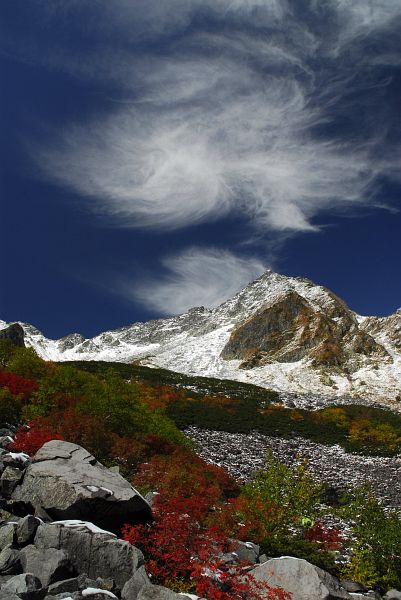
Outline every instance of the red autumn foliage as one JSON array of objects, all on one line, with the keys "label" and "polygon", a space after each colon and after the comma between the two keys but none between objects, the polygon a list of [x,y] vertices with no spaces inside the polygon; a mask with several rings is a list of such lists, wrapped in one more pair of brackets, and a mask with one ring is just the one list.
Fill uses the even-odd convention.
[{"label": "red autumn foliage", "polygon": [[241,540],[262,540],[269,537],[282,518],[283,510],[278,504],[273,501],[268,502],[241,496],[237,498],[230,498],[209,520],[214,523],[218,523],[230,535]]},{"label": "red autumn foliage", "polygon": [[317,543],[323,550],[328,551],[333,551],[340,550],[342,546],[342,542],[340,530],[334,528],[330,528],[326,527],[320,522],[316,522],[313,527],[309,528],[304,532],[304,536],[308,541]]},{"label": "red autumn foliage", "polygon": [[147,456],[162,455],[170,455],[180,447],[156,435],[152,434],[147,434],[143,439],[144,444],[147,446],[148,450]]},{"label": "red autumn foliage", "polygon": [[68,441],[82,446],[94,455],[100,460],[104,460],[109,458],[114,441],[118,436],[111,431],[100,417],[70,410],[53,410],[49,416],[38,419],[32,422],[38,426],[46,428],[59,436],[57,439],[68,439]]},{"label": "red autumn foliage", "polygon": [[143,440],[139,439],[124,437],[116,437],[112,447],[111,452],[114,461],[125,471],[132,473],[137,467],[146,457],[147,447]]},{"label": "red autumn foliage", "polygon": [[17,429],[14,441],[7,447],[11,450],[15,450],[19,452],[23,452],[31,456],[32,456],[47,442],[54,439],[63,440],[64,438],[60,435],[53,432],[50,428],[34,422],[30,422],[27,426],[21,426]]},{"label": "red autumn foliage", "polygon": [[207,463],[201,458],[186,449],[177,447],[172,454],[165,456],[157,455],[141,466],[133,480],[135,486],[153,489],[163,489],[165,495],[171,497],[178,492],[186,497],[194,495],[200,496],[203,492],[209,500],[211,506],[222,498],[238,494],[238,485],[224,469]]},{"label": "red autumn foliage", "polygon": [[123,538],[133,544],[142,548],[148,559],[147,567],[156,582],[169,586],[184,584],[186,590],[191,589],[200,597],[206,597],[211,600],[242,600],[244,595],[251,596],[255,600],[288,600],[291,596],[282,590],[254,581],[252,577],[244,578],[244,565],[232,566],[228,567],[219,557],[220,553],[229,551],[229,544],[226,536],[221,530],[204,524],[210,507],[210,500],[207,496],[207,490],[200,490],[201,495],[196,494],[190,497],[182,497],[177,494],[173,497],[167,497],[162,493],[155,497],[153,508],[154,520],[152,524],[131,526],[127,524],[123,529]]},{"label": "red autumn foliage", "polygon": [[29,398],[31,394],[39,388],[38,384],[34,381],[29,380],[23,377],[19,376],[14,373],[2,372],[0,370],[0,387],[5,387],[14,395],[18,396],[22,396],[25,400]]},{"label": "red autumn foliage", "polygon": [[141,463],[152,458],[156,455],[170,455],[179,447],[155,435],[147,434],[149,435],[138,435],[134,438],[125,436],[123,437],[115,436],[111,450],[111,455],[114,461],[126,472],[131,474],[137,470]]}]

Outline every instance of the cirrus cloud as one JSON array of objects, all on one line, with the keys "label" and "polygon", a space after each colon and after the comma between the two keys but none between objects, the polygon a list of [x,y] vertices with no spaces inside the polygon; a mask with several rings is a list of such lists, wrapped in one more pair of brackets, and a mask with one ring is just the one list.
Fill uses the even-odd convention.
[{"label": "cirrus cloud", "polygon": [[183,313],[190,308],[195,306],[216,307],[235,294],[265,271],[266,267],[259,259],[251,257],[244,258],[222,249],[211,248],[191,247],[179,254],[163,258],[162,263],[168,274],[156,279],[150,279],[134,286],[126,285],[124,291],[128,297],[161,314],[171,315]]},{"label": "cirrus cloud", "polygon": [[[104,3],[97,0],[98,20],[88,20],[88,38],[92,41],[86,62],[60,49],[44,58],[80,77],[92,78],[124,95],[110,102],[110,111],[64,127],[63,131],[31,145],[31,151],[43,177],[75,190],[93,212],[109,216],[114,225],[170,230],[211,221],[228,214],[241,215],[259,231],[300,232],[316,230],[315,217],[327,211],[348,210],[368,204],[374,199],[377,179],[395,175],[394,150],[383,152],[383,132],[392,126],[382,110],[374,120],[369,114],[357,132],[353,124],[348,132],[334,125],[344,111],[350,116],[361,99],[350,100],[350,87],[362,93],[390,85],[392,78],[372,78],[373,66],[394,58],[394,47],[372,52],[368,36],[391,34],[397,18],[401,18],[401,5],[395,0],[373,2],[340,0],[327,3],[305,2],[306,10],[300,11],[296,3],[258,0],[173,0],[168,6],[155,1]],[[70,26],[81,27],[79,16],[93,14],[93,3],[55,2],[49,11],[46,2],[36,2],[50,21],[69,19]]]}]

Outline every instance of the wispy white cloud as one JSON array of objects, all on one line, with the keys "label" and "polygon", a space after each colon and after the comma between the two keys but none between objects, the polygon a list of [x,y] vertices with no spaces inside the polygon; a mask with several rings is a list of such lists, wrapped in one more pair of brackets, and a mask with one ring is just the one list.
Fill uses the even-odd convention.
[{"label": "wispy white cloud", "polygon": [[35,146],[34,153],[46,177],[73,188],[78,192],[93,199],[93,208],[119,218],[122,226],[147,227],[170,229],[212,220],[230,212],[241,213],[259,228],[302,231],[313,229],[310,219],[322,209],[360,200],[376,174],[375,166],[369,159],[368,149],[314,139],[307,130],[321,119],[319,112],[308,105],[308,92],[292,78],[279,76],[260,76],[248,65],[239,65],[226,59],[205,60],[199,57],[197,62],[173,60],[160,65],[143,78],[145,93],[143,100],[131,105],[125,105],[112,115],[81,126],[70,127],[57,143],[46,146]]},{"label": "wispy white cloud", "polygon": [[[353,135],[316,135],[316,129],[329,121],[351,87],[373,86],[361,76],[365,63],[380,64],[380,52],[364,52],[359,40],[375,34],[401,16],[399,0],[334,0],[328,4],[311,0],[301,16],[294,2],[278,0],[172,0],[167,3],[150,0],[132,0],[66,2],[58,0],[51,4],[37,0],[50,23],[62,17],[78,29],[84,23],[91,42],[86,61],[59,48],[41,59],[81,77],[98,79],[124,91],[124,99],[110,104],[110,113],[93,116],[89,121],[68,125],[51,140],[32,144],[32,153],[44,177],[69,187],[86,197],[93,212],[109,216],[117,226],[173,229],[210,221],[228,214],[242,215],[258,230],[303,232],[315,230],[314,218],[323,211],[352,208],[371,202],[375,179],[380,175],[394,174],[394,158],[379,154],[383,124],[377,123],[366,136],[356,140]],[[190,26],[194,18],[202,15],[215,20],[216,28]],[[154,51],[153,40],[165,46]],[[77,18],[95,13],[96,19]],[[313,26],[317,19],[323,32]],[[384,54],[395,59],[389,48]]]},{"label": "wispy white cloud", "polygon": [[355,43],[360,36],[364,37],[389,25],[394,24],[394,20],[400,19],[401,13],[401,8],[398,0],[333,0],[332,5],[339,21],[338,40],[336,46],[339,50],[343,44]]},{"label": "wispy white cloud", "polygon": [[179,314],[195,306],[215,307],[236,293],[259,276],[266,270],[266,266],[258,259],[240,257],[228,251],[214,248],[208,248],[192,247],[177,255],[166,257],[162,262],[168,273],[163,277],[146,281],[139,285],[125,287],[125,293],[132,299],[145,305],[148,309],[152,309],[162,314]]}]

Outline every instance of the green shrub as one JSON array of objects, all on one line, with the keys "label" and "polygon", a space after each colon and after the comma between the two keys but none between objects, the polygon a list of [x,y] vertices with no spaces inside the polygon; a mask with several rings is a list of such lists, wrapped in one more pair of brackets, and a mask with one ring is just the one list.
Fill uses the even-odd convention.
[{"label": "green shrub", "polygon": [[0,339],[0,369],[6,369],[13,355],[18,348],[13,344],[11,340],[7,339]]},{"label": "green shrub", "polygon": [[23,401],[21,397],[13,396],[10,391],[6,388],[0,388],[0,420],[2,425],[13,424],[17,423],[20,418],[22,405]]},{"label": "green shrub", "polygon": [[381,505],[373,496],[368,488],[364,487],[356,491],[349,505],[342,509],[342,515],[353,523],[353,531],[356,541],[351,549],[351,561],[343,570],[344,576],[358,581],[370,587],[375,587],[382,591],[391,587],[400,588],[401,584],[401,520],[395,512],[386,513]]},{"label": "green shrub", "polygon": [[23,377],[34,380],[38,380],[44,376],[46,372],[46,364],[35,352],[32,348],[16,348],[8,361],[7,370]]},{"label": "green shrub", "polygon": [[301,525],[307,522],[313,523],[318,515],[316,506],[322,496],[324,489],[322,484],[316,483],[305,462],[293,467],[289,467],[275,459],[271,451],[267,457],[266,468],[258,472],[254,481],[244,486],[240,494],[250,501],[261,502],[263,506],[274,503],[282,509],[283,526],[287,528],[290,524]]}]

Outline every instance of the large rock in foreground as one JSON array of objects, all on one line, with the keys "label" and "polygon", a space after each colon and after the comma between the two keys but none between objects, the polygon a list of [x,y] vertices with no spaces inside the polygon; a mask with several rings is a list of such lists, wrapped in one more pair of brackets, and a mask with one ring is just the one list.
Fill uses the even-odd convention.
[{"label": "large rock in foreground", "polygon": [[11,503],[16,510],[34,512],[37,516],[48,517],[52,520],[75,519],[89,520],[102,527],[116,531],[123,523],[146,518],[150,515],[149,503],[120,475],[111,471],[96,460],[92,455],[79,445],[57,440],[52,440],[44,445],[36,454],[26,471],[21,484],[16,487],[11,497]]},{"label": "large rock in foreground", "polygon": [[292,593],[292,600],[351,600],[352,596],[347,593],[345,589],[341,587],[339,581],[333,576],[305,560],[292,557],[281,557],[269,560],[253,569],[251,573],[257,581],[267,582],[272,587],[280,587],[287,592]]},{"label": "large rock in foreground", "polygon": [[[42,556],[44,560],[47,553],[64,552],[76,573],[86,573],[90,578],[95,579],[99,577],[106,579],[113,579],[121,590],[144,563],[141,551],[127,542],[120,539],[108,532],[98,529],[91,523],[67,522],[44,524],[40,525],[35,536],[34,545],[25,547],[25,552],[29,551],[35,558]],[[36,573],[32,566],[30,572],[40,576],[41,568]]]}]

